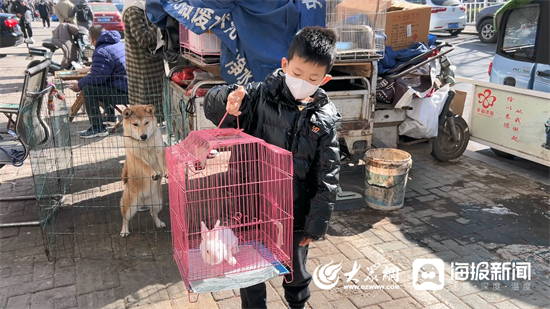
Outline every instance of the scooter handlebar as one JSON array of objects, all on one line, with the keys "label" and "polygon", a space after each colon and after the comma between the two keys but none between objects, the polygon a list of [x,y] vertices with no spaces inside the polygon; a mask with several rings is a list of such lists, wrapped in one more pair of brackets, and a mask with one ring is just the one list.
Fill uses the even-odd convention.
[{"label": "scooter handlebar", "polygon": [[[422,54],[417,56],[409,61],[385,73],[387,74],[395,72],[409,65],[427,57],[428,58],[413,66],[399,73],[392,75],[386,75],[386,79],[396,79],[404,76],[424,65],[434,60],[441,58],[449,53],[454,50],[454,45],[447,42],[443,42],[445,43],[438,45],[434,48]],[[435,51],[439,51],[436,55],[429,57],[429,55],[433,54]],[[443,47],[448,47],[448,50],[442,51]]]}]

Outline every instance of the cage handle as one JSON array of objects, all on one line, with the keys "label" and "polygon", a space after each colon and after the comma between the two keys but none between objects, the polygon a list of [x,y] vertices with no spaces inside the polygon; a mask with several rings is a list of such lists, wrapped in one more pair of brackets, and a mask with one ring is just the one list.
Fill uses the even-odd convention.
[{"label": "cage handle", "polygon": [[[220,129],[221,126],[228,114],[228,111],[226,111],[226,112],[219,124],[217,128]],[[236,116],[237,120],[237,130],[240,130],[239,118],[240,117]]]}]

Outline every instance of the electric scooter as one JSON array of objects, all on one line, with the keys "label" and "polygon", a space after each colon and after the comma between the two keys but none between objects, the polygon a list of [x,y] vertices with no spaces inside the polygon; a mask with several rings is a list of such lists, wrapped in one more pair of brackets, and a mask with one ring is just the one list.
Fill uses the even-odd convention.
[{"label": "electric scooter", "polygon": [[[451,89],[448,95],[438,119],[438,134],[436,138],[422,139],[406,142],[401,139],[400,144],[410,145],[429,141],[432,148],[431,154],[437,161],[444,162],[458,158],[463,154],[467,147],[470,137],[468,125],[464,119],[459,115],[454,114],[450,107],[450,105],[455,95],[455,91]],[[446,55],[455,49],[453,44],[437,42],[435,48],[421,54],[393,69],[385,73],[384,78],[389,81],[394,81],[405,76],[427,64],[435,60],[439,61],[440,70],[436,77],[440,88],[445,85],[454,86],[455,82],[454,77],[454,71],[452,70],[450,61]],[[443,52],[443,48],[448,48],[444,51]]]},{"label": "electric scooter", "polygon": [[[43,42],[41,46],[47,49],[31,47],[27,44],[29,53],[25,60],[33,60],[27,65],[27,69],[33,67],[45,61],[50,61],[49,73],[52,75],[61,70],[61,64],[52,59],[53,55],[59,48],[54,44],[50,42]],[[87,56],[86,50],[92,50],[90,39],[86,31],[82,30],[78,34],[74,36],[72,42],[77,48],[77,57],[74,61],[79,64],[87,65],[91,64],[91,56]],[[70,70],[75,69],[71,61],[70,66],[65,69]],[[43,57],[43,59],[33,61],[34,57]],[[63,56],[67,58],[67,55]]]}]

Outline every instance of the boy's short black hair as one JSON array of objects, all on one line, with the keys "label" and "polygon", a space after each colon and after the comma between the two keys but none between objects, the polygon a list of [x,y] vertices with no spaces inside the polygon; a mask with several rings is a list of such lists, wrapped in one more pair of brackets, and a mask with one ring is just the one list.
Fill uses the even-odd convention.
[{"label": "boy's short black hair", "polygon": [[302,29],[298,32],[292,41],[288,50],[287,55],[288,62],[292,60],[295,55],[302,58],[307,62],[311,62],[320,65],[324,65],[327,67],[326,74],[331,71],[334,61],[336,50],[337,35],[333,30],[317,26],[310,26]]}]

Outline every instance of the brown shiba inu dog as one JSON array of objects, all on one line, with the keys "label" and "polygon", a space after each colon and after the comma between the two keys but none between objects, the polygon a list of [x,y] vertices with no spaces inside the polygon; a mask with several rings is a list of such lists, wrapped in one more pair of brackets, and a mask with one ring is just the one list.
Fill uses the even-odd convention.
[{"label": "brown shiba inu dog", "polygon": [[162,201],[161,182],[163,175],[166,175],[166,166],[163,140],[154,114],[155,110],[154,105],[135,105],[127,108],[122,112],[126,151],[127,153],[122,172],[122,180],[124,184],[124,190],[121,202],[122,223],[121,238],[129,235],[128,222],[135,214],[140,206],[151,206],[151,215],[157,228],[163,228],[167,226],[158,218],[158,214],[162,208]]}]

